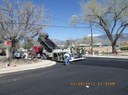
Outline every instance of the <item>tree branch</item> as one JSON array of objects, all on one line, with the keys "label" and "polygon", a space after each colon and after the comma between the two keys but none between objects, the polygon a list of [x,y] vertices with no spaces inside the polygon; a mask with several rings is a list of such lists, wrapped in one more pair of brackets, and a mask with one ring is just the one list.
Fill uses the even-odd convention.
[{"label": "tree branch", "polygon": [[124,10],[128,8],[128,5],[123,8],[121,10],[117,15],[118,18]]},{"label": "tree branch", "polygon": [[114,20],[114,24],[111,31],[111,35],[112,35],[116,26],[117,22],[116,17]]}]

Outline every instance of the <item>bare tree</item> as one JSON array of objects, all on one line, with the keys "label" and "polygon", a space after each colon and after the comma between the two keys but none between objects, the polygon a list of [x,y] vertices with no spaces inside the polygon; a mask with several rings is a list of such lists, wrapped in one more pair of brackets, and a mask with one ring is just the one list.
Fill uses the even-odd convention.
[{"label": "bare tree", "polygon": [[65,41],[65,47],[67,48],[72,46],[73,43],[74,45],[75,41],[76,40],[70,39],[69,39]]},{"label": "bare tree", "polygon": [[48,23],[46,22],[45,11],[44,7],[34,5],[33,3],[29,1],[29,2],[24,1],[20,0],[2,0],[0,5],[0,35],[6,39],[10,39],[11,43],[11,47],[13,51],[16,45],[19,41],[20,40],[22,40],[29,37],[33,37],[32,38],[38,34],[39,34],[39,33],[42,29],[43,28],[46,26],[42,25]]},{"label": "bare tree", "polygon": [[98,28],[102,29],[106,34],[111,43],[112,47],[112,51],[113,53],[116,52],[116,48],[115,47],[120,36],[125,30],[127,28],[128,24],[128,1],[126,0],[104,0],[104,2],[102,1],[103,2],[96,0],[90,0],[87,2],[82,2],[81,6],[82,8],[82,16],[85,18],[92,18],[92,23],[93,21],[94,25],[98,26]]},{"label": "bare tree", "polygon": [[99,28],[104,32],[105,32],[107,36],[111,43],[112,47],[112,51],[113,53],[116,52],[116,48],[115,47],[119,38],[121,35],[126,29],[128,25],[128,18],[127,20],[128,14],[127,10],[128,8],[128,1],[124,0],[107,0],[98,2],[97,0],[90,0],[87,2],[83,2],[81,3],[82,11],[82,17],[81,16],[78,20],[78,17],[75,15],[73,15],[71,19],[71,23],[72,25],[76,25],[76,24],[81,21],[79,20],[82,18],[82,21],[86,21],[88,25],[91,23],[95,26]]},{"label": "bare tree", "polygon": [[72,15],[71,17],[70,24],[75,27],[78,23],[79,21],[79,17],[76,15]]}]

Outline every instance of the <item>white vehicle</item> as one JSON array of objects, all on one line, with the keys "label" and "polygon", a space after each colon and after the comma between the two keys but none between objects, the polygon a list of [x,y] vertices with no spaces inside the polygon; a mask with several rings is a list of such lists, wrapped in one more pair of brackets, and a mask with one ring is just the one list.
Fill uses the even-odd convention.
[{"label": "white vehicle", "polygon": [[70,62],[82,60],[86,59],[85,56],[79,57],[78,58],[78,54],[75,54],[71,53],[70,56]]},{"label": "white vehicle", "polygon": [[17,50],[14,54],[14,58],[25,58],[26,56],[27,50],[21,48]]}]

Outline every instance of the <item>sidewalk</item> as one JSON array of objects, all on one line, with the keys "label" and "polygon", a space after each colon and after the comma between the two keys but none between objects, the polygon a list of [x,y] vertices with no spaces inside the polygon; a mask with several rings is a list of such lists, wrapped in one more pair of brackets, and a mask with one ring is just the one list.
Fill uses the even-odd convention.
[{"label": "sidewalk", "polygon": [[128,59],[128,56],[115,55],[83,55],[86,57],[96,57],[105,58],[109,58],[122,59]]},{"label": "sidewalk", "polygon": [[17,65],[16,67],[12,67],[0,68],[0,74],[2,74],[9,73],[22,71],[35,69],[40,68],[48,67],[56,64],[56,62],[48,60],[40,60],[39,62],[30,64]]}]

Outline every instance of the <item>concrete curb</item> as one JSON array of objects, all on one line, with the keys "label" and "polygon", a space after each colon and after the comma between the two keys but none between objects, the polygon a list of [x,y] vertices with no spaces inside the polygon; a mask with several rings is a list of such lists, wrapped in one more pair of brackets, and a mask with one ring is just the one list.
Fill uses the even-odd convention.
[{"label": "concrete curb", "polygon": [[122,59],[128,59],[128,56],[116,56],[118,55],[112,56],[106,56],[102,55],[104,56],[92,55],[85,55],[85,57],[94,57],[105,58],[109,58]]},{"label": "concrete curb", "polygon": [[47,67],[52,66],[56,64],[56,62],[48,60],[43,60],[42,62],[34,63],[25,65],[21,65],[14,67],[1,68],[0,70],[0,74],[10,73],[22,71],[35,69]]}]

